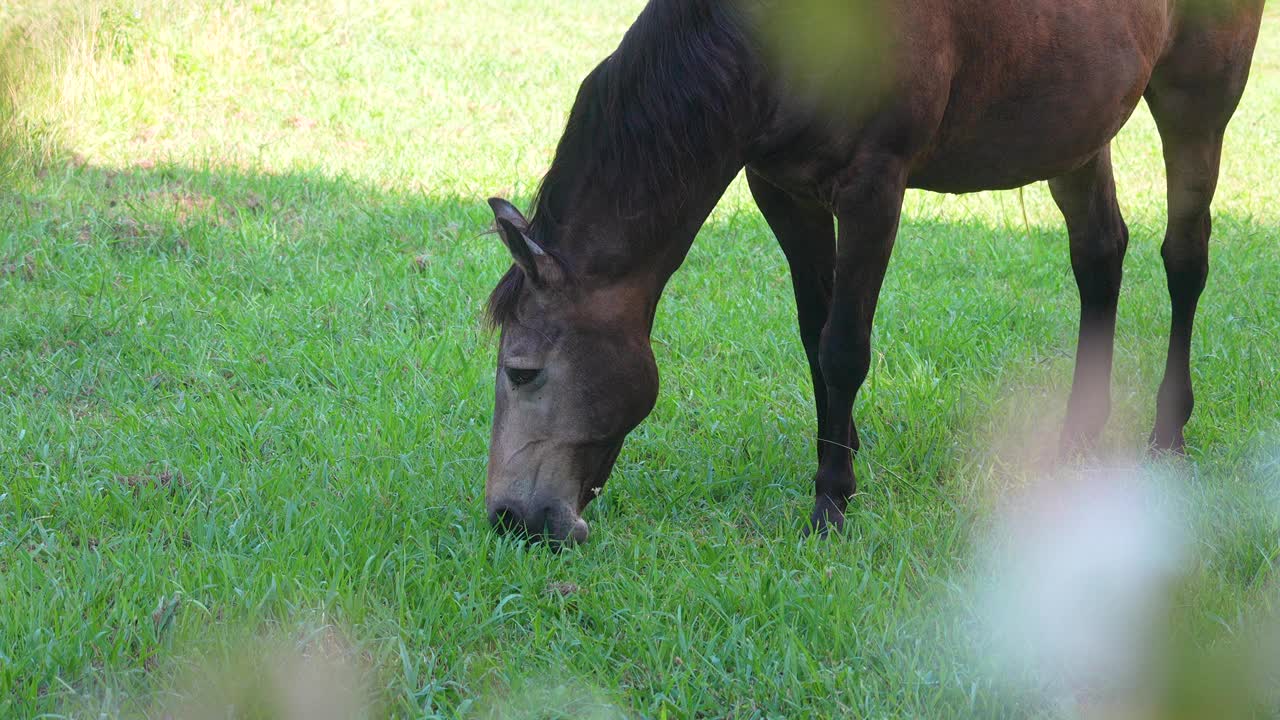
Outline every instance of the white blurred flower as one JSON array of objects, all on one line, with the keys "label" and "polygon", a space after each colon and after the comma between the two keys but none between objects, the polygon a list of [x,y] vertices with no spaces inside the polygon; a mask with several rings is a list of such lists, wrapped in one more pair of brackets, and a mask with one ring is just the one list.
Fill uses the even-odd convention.
[{"label": "white blurred flower", "polygon": [[1186,560],[1187,531],[1169,502],[1153,484],[1129,470],[1093,470],[1076,477],[1056,477],[1033,488],[1001,512],[989,543],[976,598],[983,634],[979,641],[1002,677],[1069,698],[1096,694],[1130,693],[1144,685],[1166,627],[1169,592]]}]

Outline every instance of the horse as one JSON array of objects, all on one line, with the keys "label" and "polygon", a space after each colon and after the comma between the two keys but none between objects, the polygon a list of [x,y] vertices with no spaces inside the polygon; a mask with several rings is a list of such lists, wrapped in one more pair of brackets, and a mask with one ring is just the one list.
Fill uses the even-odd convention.
[{"label": "horse", "polygon": [[582,81],[550,166],[534,198],[530,220],[504,198],[490,198],[496,230],[514,261],[487,301],[487,320],[499,331],[494,413],[485,489],[487,519],[499,529],[566,545],[584,542],[590,532],[581,512],[603,489],[625,439],[655,405],[660,380],[649,338],[661,294],[720,197],[740,172],[788,262],[816,406],[818,460],[808,532],[841,531],[856,484],[851,461],[861,446],[851,409],[869,370],[873,319],[908,187],[954,194],[1018,187],[1045,179],[1064,218],[1080,303],[1076,363],[1061,436],[1062,453],[1091,449],[1108,417],[1116,313],[1128,232],[1116,200],[1110,142],[1144,98],[1161,137],[1167,177],[1168,218],[1161,251],[1172,309],[1167,358],[1148,444],[1153,452],[1182,452],[1193,405],[1190,358],[1194,314],[1207,278],[1211,212],[1225,131],[1245,87],[1261,22],[1264,0],[839,0],[834,8],[859,8],[857,26],[827,28],[815,56],[837,59],[824,65],[788,53],[770,29],[821,28],[826,20],[795,17],[817,6],[788,0],[650,0],[615,50]]}]

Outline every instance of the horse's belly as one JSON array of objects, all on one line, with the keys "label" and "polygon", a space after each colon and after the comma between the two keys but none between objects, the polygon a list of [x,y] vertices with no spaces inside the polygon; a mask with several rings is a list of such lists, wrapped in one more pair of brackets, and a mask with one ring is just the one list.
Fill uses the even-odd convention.
[{"label": "horse's belly", "polygon": [[1011,106],[966,127],[964,132],[941,132],[937,143],[919,157],[910,172],[908,183],[912,187],[940,192],[958,193],[1011,188],[1061,176],[1083,165],[1114,137],[1131,115],[1146,84],[1145,79],[1103,100],[1078,107],[1057,107],[1052,103],[1025,103],[1018,107]]},{"label": "horse's belly", "polygon": [[[994,133],[988,142],[957,143],[937,148],[911,169],[908,180],[909,187],[945,193],[963,193],[1014,188],[1064,175],[1084,165],[1113,137],[1133,108],[1108,122],[1082,128],[1078,126],[1065,133],[1054,127],[1040,126]],[[1017,142],[1014,138],[1029,136],[1043,138],[1041,143],[1029,144]]]},{"label": "horse's belly", "polygon": [[1015,187],[1061,175],[1084,164],[1119,131],[1137,105],[1149,81],[1165,35],[1166,22],[1156,6],[1140,0],[1108,9],[1092,0],[1063,6],[1052,3],[1022,3],[1020,11],[1029,17],[1006,29],[1008,37],[973,36],[959,42],[957,65],[946,108],[931,143],[917,157],[908,180],[912,187],[947,192],[964,192]]}]

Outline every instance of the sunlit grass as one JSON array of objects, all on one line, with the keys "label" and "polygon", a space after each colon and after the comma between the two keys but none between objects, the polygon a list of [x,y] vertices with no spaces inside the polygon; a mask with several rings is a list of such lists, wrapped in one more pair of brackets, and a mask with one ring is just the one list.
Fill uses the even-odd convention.
[{"label": "sunlit grass", "polygon": [[[19,3],[0,6],[0,102],[9,170],[0,191],[0,715],[157,713],[209,659],[246,653],[245,634],[294,638],[314,627],[342,626],[347,650],[367,665],[372,697],[389,713],[404,717],[521,716],[537,703],[599,716],[666,716],[1025,717],[1053,709],[1002,694],[982,669],[957,660],[950,603],[993,507],[1027,479],[1021,463],[1059,420],[1071,374],[1077,307],[1062,224],[1044,187],[956,198],[912,192],[879,315],[872,375],[856,410],[865,445],[848,539],[822,545],[798,539],[811,499],[813,409],[784,261],[740,182],[730,190],[666,294],[654,338],[664,386],[656,412],[632,437],[603,496],[588,513],[594,536],[581,551],[553,554],[500,541],[485,527],[481,499],[492,390],[492,340],[479,326],[483,299],[509,260],[487,228],[491,193],[526,202],[548,161],[581,76],[617,43],[640,2],[519,1]],[[1273,7],[1249,90],[1230,132],[1218,202],[1212,276],[1197,322],[1192,458],[1167,470],[1205,510],[1187,602],[1196,642],[1213,647],[1274,601],[1280,392],[1280,219],[1274,181],[1280,135],[1280,40]],[[1143,108],[1114,146],[1122,204],[1132,230],[1117,353],[1115,409],[1103,450],[1128,455],[1147,437],[1163,359],[1168,311],[1158,247],[1163,231],[1163,171],[1155,132]]]}]

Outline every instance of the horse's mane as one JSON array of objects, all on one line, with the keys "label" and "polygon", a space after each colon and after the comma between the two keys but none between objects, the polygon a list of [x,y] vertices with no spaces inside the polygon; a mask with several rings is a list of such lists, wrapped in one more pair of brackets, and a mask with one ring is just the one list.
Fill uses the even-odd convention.
[{"label": "horse's mane", "polygon": [[626,34],[616,51],[595,68],[582,83],[554,158],[535,198],[533,229],[536,239],[547,239],[542,233],[563,218],[565,197],[577,183],[585,182],[612,193],[624,213],[650,212],[658,195],[680,199],[681,193],[671,191],[672,182],[679,188],[699,150],[724,145],[723,121],[743,98],[739,74],[748,42],[732,0],[651,0]]},{"label": "horse's mane", "polygon": [[[556,243],[554,230],[563,223],[573,194],[586,183],[616,202],[619,216],[665,216],[685,198],[679,190],[688,181],[687,175],[707,149],[725,145],[724,120],[744,100],[740,72],[749,44],[734,0],[651,0],[625,35],[618,48],[588,75],[580,87],[553,161],[534,199],[530,235],[550,251]],[[518,268],[513,267],[495,289],[488,302],[488,320],[496,326],[512,316],[524,279]]]}]

